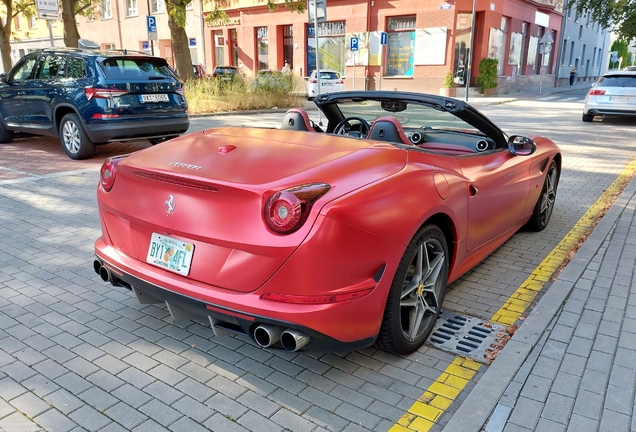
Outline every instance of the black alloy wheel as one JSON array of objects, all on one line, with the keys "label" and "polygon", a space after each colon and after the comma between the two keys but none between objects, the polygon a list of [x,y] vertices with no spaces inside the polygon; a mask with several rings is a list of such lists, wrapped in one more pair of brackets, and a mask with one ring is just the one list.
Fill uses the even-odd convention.
[{"label": "black alloy wheel", "polygon": [[398,355],[407,355],[420,348],[432,331],[440,313],[447,284],[449,257],[446,239],[441,229],[437,225],[429,224],[421,228],[409,244],[397,269],[389,294],[378,339],[376,343],[380,349]]}]

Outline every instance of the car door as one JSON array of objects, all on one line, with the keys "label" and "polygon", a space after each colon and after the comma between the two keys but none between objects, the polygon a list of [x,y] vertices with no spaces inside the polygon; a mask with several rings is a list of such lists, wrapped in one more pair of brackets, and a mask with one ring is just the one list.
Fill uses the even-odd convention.
[{"label": "car door", "polygon": [[498,149],[493,151],[458,157],[456,159],[462,170],[466,183],[468,200],[467,250],[471,251],[500,236],[518,225],[525,207],[531,184],[530,167],[532,163],[532,157],[515,156],[507,149]]},{"label": "car door", "polygon": [[50,54],[42,57],[41,55],[39,65],[35,71],[33,79],[26,83],[27,104],[30,122],[33,127],[44,130],[49,129],[54,129],[54,106],[56,102],[64,97],[64,90],[62,86],[62,82],[66,76],[66,56],[57,54]]},{"label": "car door", "polygon": [[28,122],[29,113],[27,106],[27,93],[28,83],[32,78],[37,60],[37,55],[24,57],[10,72],[0,87],[0,113],[6,126],[10,128],[18,128],[25,127]]}]

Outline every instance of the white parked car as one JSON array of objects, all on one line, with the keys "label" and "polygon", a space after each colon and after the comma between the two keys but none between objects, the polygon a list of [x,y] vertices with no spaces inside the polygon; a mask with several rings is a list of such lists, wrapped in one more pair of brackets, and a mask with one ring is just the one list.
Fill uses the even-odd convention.
[{"label": "white parked car", "polygon": [[318,81],[315,69],[306,80],[307,99],[312,100],[319,94],[323,94],[344,91],[344,82],[340,75],[340,73],[332,70],[320,70],[320,92],[318,92]]},{"label": "white parked car", "polygon": [[582,118],[583,122],[591,122],[597,116],[611,116],[636,117],[636,72],[628,71],[613,71],[605,74],[598,81],[589,91],[585,99]]}]

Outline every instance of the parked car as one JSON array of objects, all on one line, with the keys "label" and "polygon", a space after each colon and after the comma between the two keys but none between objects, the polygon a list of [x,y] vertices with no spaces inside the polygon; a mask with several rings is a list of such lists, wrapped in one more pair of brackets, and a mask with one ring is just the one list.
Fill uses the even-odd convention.
[{"label": "parked car", "polygon": [[239,70],[237,66],[216,66],[213,71],[212,77],[221,81],[225,83],[238,82],[242,82],[243,77]]},{"label": "parked car", "polygon": [[12,142],[15,131],[59,137],[68,156],[74,159],[90,158],[94,154],[96,145],[116,141],[147,139],[156,144],[184,133],[189,126],[183,83],[177,77],[163,58],[152,57],[139,52],[123,51],[103,51],[55,48],[31,53],[21,59],[10,72],[0,79],[0,143]]},{"label": "parked car", "polygon": [[596,116],[611,116],[632,117],[636,116],[636,71],[613,71],[603,75],[588,92],[585,99],[582,120],[584,122],[591,122]]},{"label": "parked car", "polygon": [[198,63],[193,63],[193,70],[195,78],[199,79],[204,78],[209,78],[210,76],[206,69],[202,64]]},{"label": "parked car", "polygon": [[[562,161],[560,149],[546,137],[509,136],[467,103],[438,96],[392,91],[357,91],[321,95],[314,101],[327,120],[325,133],[313,128],[305,110],[294,107],[284,116],[280,129],[224,127],[189,134],[163,145],[105,161],[97,193],[103,235],[96,240],[94,269],[104,281],[132,290],[141,303],[164,303],[175,319],[196,319],[210,324],[216,334],[244,334],[261,347],[291,351],[343,351],[376,345],[389,352],[407,355],[423,345],[441,311],[446,286],[498,248],[524,224],[536,231],[546,228],[554,208]],[[141,207],[132,197],[145,197]]]},{"label": "parked car", "polygon": [[636,66],[629,66],[624,68],[625,71],[636,71]]},{"label": "parked car", "polygon": [[339,73],[332,70],[320,70],[320,91],[318,91],[318,77],[315,69],[306,80],[307,100],[312,100],[319,94],[324,94],[344,91],[344,82]]}]

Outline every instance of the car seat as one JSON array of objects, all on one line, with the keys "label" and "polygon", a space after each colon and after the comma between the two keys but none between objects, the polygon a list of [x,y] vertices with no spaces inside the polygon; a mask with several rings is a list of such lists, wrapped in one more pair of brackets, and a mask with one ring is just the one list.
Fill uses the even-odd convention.
[{"label": "car seat", "polygon": [[385,116],[387,117],[380,117],[374,121],[368,134],[366,139],[374,140],[397,143],[412,144],[406,136],[402,127],[398,120],[392,117]]},{"label": "car seat", "polygon": [[286,113],[283,119],[280,129],[283,130],[313,131],[316,131],[312,125],[308,115],[306,111],[302,109],[296,108],[290,108]]}]

